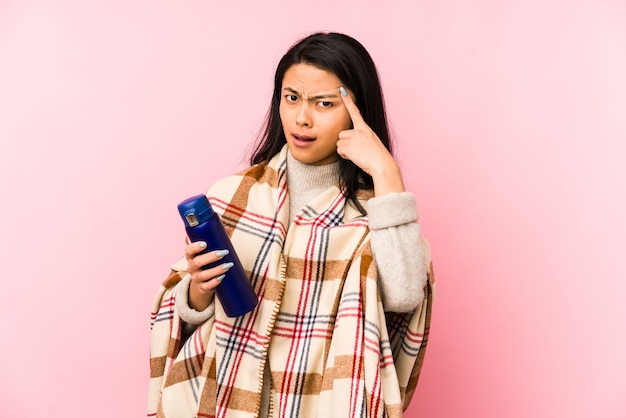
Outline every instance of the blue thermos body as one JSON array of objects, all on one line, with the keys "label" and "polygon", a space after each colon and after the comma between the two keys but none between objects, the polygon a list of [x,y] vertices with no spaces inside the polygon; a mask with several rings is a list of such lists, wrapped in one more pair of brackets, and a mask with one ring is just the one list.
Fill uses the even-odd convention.
[{"label": "blue thermos body", "polygon": [[198,195],[186,199],[178,205],[178,210],[185,224],[185,229],[191,242],[202,241],[207,242],[207,247],[200,254],[215,250],[226,249],[230,252],[221,259],[204,267],[205,269],[215,267],[228,262],[232,262],[234,266],[225,273],[225,277],[215,289],[215,293],[219,300],[227,316],[232,317],[242,316],[256,307],[258,299],[245,272],[219,217],[213,210],[205,195]]}]

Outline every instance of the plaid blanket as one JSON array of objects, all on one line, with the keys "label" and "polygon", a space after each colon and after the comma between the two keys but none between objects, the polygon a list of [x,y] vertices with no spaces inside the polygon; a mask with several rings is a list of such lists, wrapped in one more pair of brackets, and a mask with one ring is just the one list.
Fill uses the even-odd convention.
[{"label": "plaid blanket", "polygon": [[175,307],[177,285],[185,271],[173,271],[161,287],[153,305],[150,362],[149,417],[256,417],[260,408],[265,366],[268,361],[272,381],[270,417],[401,417],[415,390],[423,359],[429,328],[434,282],[431,267],[424,301],[415,312],[405,314],[384,312],[377,286],[376,267],[372,256],[367,219],[348,203],[338,187],[330,188],[308,204],[289,226],[289,199],[286,183],[286,152],[285,148],[270,161],[219,181],[208,192],[211,203],[222,219],[259,298],[258,308],[241,317],[229,318],[215,299],[215,315],[197,328],[186,341],[181,341],[181,322]]}]

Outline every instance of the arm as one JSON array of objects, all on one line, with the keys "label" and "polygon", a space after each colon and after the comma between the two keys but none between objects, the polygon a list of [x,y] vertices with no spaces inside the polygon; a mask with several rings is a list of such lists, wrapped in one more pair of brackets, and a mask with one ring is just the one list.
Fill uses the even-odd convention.
[{"label": "arm", "polygon": [[217,261],[228,253],[221,249],[198,255],[207,245],[203,242],[195,242],[187,245],[185,252],[185,257],[173,266],[174,270],[182,271],[187,273],[177,285],[176,308],[183,322],[183,334],[188,336],[198,326],[214,315],[214,289],[219,285],[227,270],[220,266],[204,270],[201,268],[206,265]]},{"label": "arm", "polygon": [[375,197],[368,201],[369,226],[372,232],[371,243],[380,279],[381,296],[385,310],[395,312],[407,312],[416,308],[423,301],[427,270],[422,241],[419,234],[418,216],[413,194],[405,192],[400,168],[390,152],[363,119],[350,94],[341,86],[341,96],[353,123],[353,128],[340,132],[336,150],[342,158],[349,159],[372,177]]},{"label": "arm", "polygon": [[382,301],[386,311],[399,312],[409,312],[418,307],[423,300],[427,276],[427,269],[422,240],[419,233],[418,214],[413,194],[408,192],[392,193],[370,199],[368,205],[369,226],[372,232],[371,240],[372,248],[379,275],[379,282]]},{"label": "arm", "polygon": [[200,311],[193,308],[193,305],[189,302],[191,279],[191,274],[187,273],[178,284],[177,295],[175,303],[176,304],[176,308],[182,320],[187,324],[196,326],[201,324],[214,315],[215,308],[213,302],[212,304],[213,297],[206,308]]}]

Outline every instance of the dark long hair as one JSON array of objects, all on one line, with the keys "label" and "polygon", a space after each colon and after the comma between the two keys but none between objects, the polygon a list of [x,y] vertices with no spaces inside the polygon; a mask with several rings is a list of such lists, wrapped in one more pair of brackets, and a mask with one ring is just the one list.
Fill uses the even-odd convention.
[{"label": "dark long hair", "polygon": [[[378,136],[386,148],[391,152],[392,150],[382,91],[375,64],[366,49],[356,40],[349,36],[338,33],[325,33],[321,32],[307,36],[293,45],[280,61],[275,72],[273,94],[264,125],[260,132],[259,139],[251,155],[250,163],[255,164],[268,160],[280,151],[286,141],[279,114],[282,84],[285,73],[292,66],[298,64],[309,64],[333,74],[341,81],[342,85],[353,93],[355,102],[367,124]],[[373,190],[373,179],[350,160],[340,159],[340,185],[345,187],[345,195],[360,211],[365,212],[356,198],[358,190]]]}]

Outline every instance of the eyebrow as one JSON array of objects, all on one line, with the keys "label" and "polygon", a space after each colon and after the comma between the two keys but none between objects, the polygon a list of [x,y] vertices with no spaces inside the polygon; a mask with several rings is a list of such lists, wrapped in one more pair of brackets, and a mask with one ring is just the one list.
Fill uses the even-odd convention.
[{"label": "eyebrow", "polygon": [[[322,94],[311,96],[306,100],[313,101],[323,99],[328,99],[330,98],[335,99],[339,97],[337,94],[329,93],[325,93],[327,94]],[[300,97],[302,96],[299,92],[294,89],[290,87],[285,87],[282,89]]]}]

